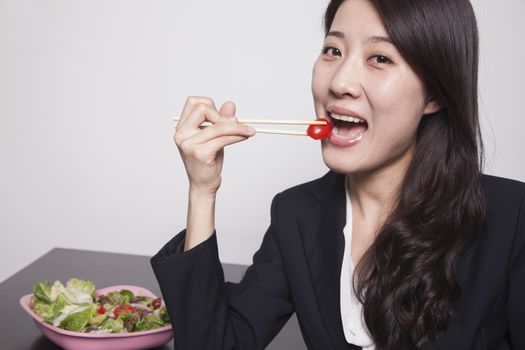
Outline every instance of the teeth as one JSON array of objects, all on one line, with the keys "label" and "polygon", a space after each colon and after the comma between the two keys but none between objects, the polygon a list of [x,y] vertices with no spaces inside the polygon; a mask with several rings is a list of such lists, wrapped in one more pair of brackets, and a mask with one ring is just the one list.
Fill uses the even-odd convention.
[{"label": "teeth", "polygon": [[340,120],[348,122],[360,123],[364,123],[365,121],[362,119],[361,118],[344,115],[334,114],[336,113],[331,113],[331,116],[333,119]]}]

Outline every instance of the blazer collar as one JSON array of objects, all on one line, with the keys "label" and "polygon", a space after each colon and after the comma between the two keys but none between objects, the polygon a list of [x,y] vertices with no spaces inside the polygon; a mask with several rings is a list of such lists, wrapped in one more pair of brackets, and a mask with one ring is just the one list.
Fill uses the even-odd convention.
[{"label": "blazer collar", "polygon": [[[347,343],[344,337],[340,309],[340,278],[342,261],[344,250],[344,235],[343,231],[346,221],[345,176],[330,171],[322,178],[309,184],[308,188],[318,201],[318,203],[298,217],[298,224],[309,269],[317,299],[319,309],[335,349],[355,349],[355,347]],[[464,293],[468,286],[466,282],[470,264],[476,247],[477,241],[465,251],[459,255],[455,268],[458,282]],[[429,341],[422,350],[433,350],[441,348],[450,339],[460,335],[461,328],[455,321],[446,330],[437,334],[436,339]],[[461,298],[456,310],[460,310],[468,304],[468,300]]]}]

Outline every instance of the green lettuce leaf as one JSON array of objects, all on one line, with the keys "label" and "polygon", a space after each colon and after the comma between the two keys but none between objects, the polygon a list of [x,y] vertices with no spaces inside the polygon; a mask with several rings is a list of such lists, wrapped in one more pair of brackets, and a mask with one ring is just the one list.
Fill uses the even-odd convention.
[{"label": "green lettuce leaf", "polygon": [[123,298],[123,304],[130,304],[130,302],[133,298],[134,296],[133,292],[130,291],[126,289],[123,289],[119,292]]},{"label": "green lettuce leaf", "polygon": [[124,296],[122,296],[122,294],[116,291],[112,292],[109,292],[106,296],[107,300],[111,303],[110,304],[117,306],[118,305],[124,304]]},{"label": "green lettuce leaf", "polygon": [[66,295],[66,289],[64,285],[59,281],[55,281],[51,288],[51,301],[53,301],[54,302],[58,296],[59,295]]},{"label": "green lettuce leaf", "polygon": [[76,278],[72,278],[68,280],[66,287],[66,295],[69,300],[73,303],[79,304],[86,303],[93,303],[93,297],[95,294],[95,285],[92,281],[84,280]]},{"label": "green lettuce leaf", "polygon": [[89,324],[94,326],[98,326],[102,324],[108,317],[106,314],[94,314],[96,315],[92,315],[89,321]]},{"label": "green lettuce leaf", "polygon": [[44,280],[34,285],[33,288],[34,297],[38,300],[47,303],[51,303],[52,301],[52,297],[51,288],[49,282],[50,281]]},{"label": "green lettuce leaf", "polygon": [[44,319],[45,319],[52,316],[53,314],[53,309],[51,305],[35,298],[35,302],[34,304],[33,311],[40,317]]},{"label": "green lettuce leaf", "polygon": [[100,329],[103,330],[109,331],[112,333],[119,333],[123,330],[124,326],[124,322],[120,319],[116,319],[108,318],[101,324]]},{"label": "green lettuce leaf", "polygon": [[64,318],[61,322],[59,326],[61,328],[68,330],[80,332],[85,328],[89,321],[92,315],[96,312],[93,305],[88,305],[82,310],[75,312],[71,313]]},{"label": "green lettuce leaf", "polygon": [[164,306],[159,309],[159,316],[165,326],[166,325],[170,324],[170,321],[168,313],[166,307],[165,308]]},{"label": "green lettuce leaf", "polygon": [[67,283],[66,288],[67,290],[71,291],[75,291],[93,296],[95,293],[95,285],[92,281],[75,278],[70,278]]},{"label": "green lettuce leaf", "polygon": [[70,305],[69,301],[68,300],[64,295],[61,294],[56,297],[55,301],[51,304],[52,308],[52,314],[44,318],[44,321],[48,323],[53,324],[55,320],[63,314],[63,311],[66,306]]},{"label": "green lettuce leaf", "polygon": [[140,318],[139,314],[136,312],[123,312],[119,315],[118,319],[121,319],[123,323],[124,327],[127,331],[128,332],[133,332],[137,323],[139,322]]},{"label": "green lettuce leaf", "polygon": [[58,295],[54,303],[53,304],[53,312],[55,313],[59,313],[62,311],[65,306],[70,304],[69,300],[63,295]]},{"label": "green lettuce leaf", "polygon": [[148,314],[141,320],[137,323],[135,327],[135,331],[142,331],[154,329],[159,328],[164,326],[163,322],[158,314]]},{"label": "green lettuce leaf", "polygon": [[51,288],[50,297],[51,302],[53,302],[61,295],[65,297],[70,303],[76,304],[93,303],[93,297],[95,294],[95,286],[93,282],[74,278],[68,280],[66,287],[60,281],[56,280]]}]

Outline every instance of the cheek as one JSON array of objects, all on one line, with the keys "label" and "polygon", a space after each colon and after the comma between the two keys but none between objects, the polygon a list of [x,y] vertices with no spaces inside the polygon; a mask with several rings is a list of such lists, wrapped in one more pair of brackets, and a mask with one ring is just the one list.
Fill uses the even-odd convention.
[{"label": "cheek", "polygon": [[386,104],[400,104],[404,101],[408,102],[420,108],[425,100],[425,91],[423,83],[410,67],[404,64],[400,64],[393,69],[387,70],[382,74],[376,74],[371,76],[370,85],[374,90],[373,94],[376,98],[376,100],[380,99]]},{"label": "cheek", "polygon": [[311,88],[315,103],[322,99],[327,92],[328,85],[327,78],[327,74],[326,69],[323,69],[322,64],[317,60],[313,67],[312,74],[312,81]]},{"label": "cheek", "polygon": [[418,126],[424,110],[424,105],[425,99],[423,87],[419,80],[415,76],[408,79],[400,79],[394,77],[390,79],[384,79],[376,84],[374,93],[369,94],[370,102],[377,118],[376,121],[382,123],[386,122],[395,130],[407,128],[412,130]]},{"label": "cheek", "polygon": [[404,145],[412,143],[415,137],[422,115],[421,110],[410,103],[396,101],[398,102],[391,105],[383,105],[384,109],[378,114],[376,114],[374,133],[378,140],[381,144],[390,144],[393,148],[395,144]]},{"label": "cheek", "polygon": [[373,128],[376,139],[380,145],[394,153],[405,150],[408,146],[414,142],[417,130],[423,114],[424,102],[423,90],[417,81],[407,81],[393,80],[391,81],[384,81],[382,85],[376,89],[374,94],[369,95],[373,111],[375,128]]}]

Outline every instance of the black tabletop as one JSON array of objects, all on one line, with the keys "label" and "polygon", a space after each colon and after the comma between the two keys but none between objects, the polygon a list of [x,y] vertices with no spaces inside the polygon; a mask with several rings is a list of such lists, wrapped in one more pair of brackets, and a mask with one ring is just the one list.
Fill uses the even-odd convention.
[{"label": "black tabletop", "polygon": [[[23,295],[32,293],[32,288],[35,283],[46,279],[53,283],[56,279],[65,283],[69,278],[74,277],[92,280],[98,288],[122,284],[143,286],[159,296],[160,291],[149,262],[149,257],[145,256],[90,251],[59,248],[55,248],[0,284],[0,309],[3,315],[0,319],[0,336],[1,348],[7,350],[59,350],[60,348],[46,338],[42,334],[36,327],[30,316],[25,313],[19,304],[19,300]],[[267,348],[273,350],[302,350],[306,348],[294,315],[280,333]],[[226,280],[237,282],[241,277],[247,267],[241,265],[223,264]],[[173,350],[172,342],[155,350]]]}]

